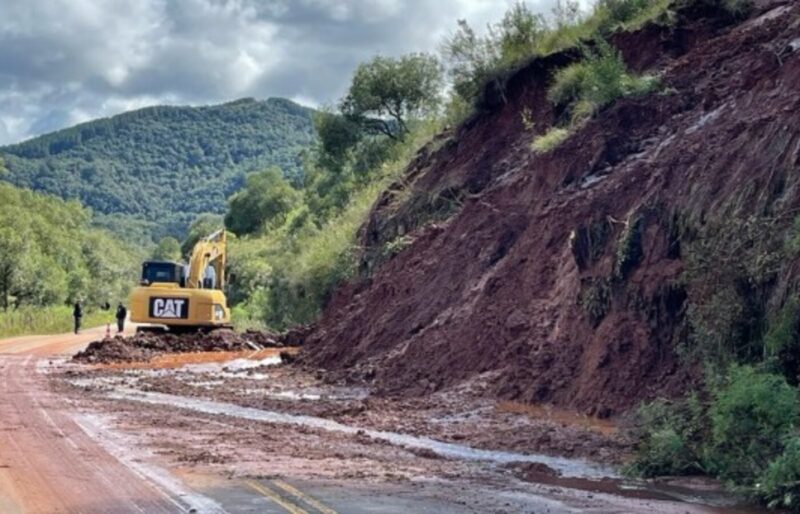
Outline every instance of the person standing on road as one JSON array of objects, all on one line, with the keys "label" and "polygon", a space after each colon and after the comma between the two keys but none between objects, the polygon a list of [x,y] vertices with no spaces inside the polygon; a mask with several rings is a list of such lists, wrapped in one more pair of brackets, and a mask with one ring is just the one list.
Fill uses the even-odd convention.
[{"label": "person standing on road", "polygon": [[73,313],[74,321],[74,334],[78,334],[81,327],[82,311],[82,307],[80,301],[76,301],[74,305]]},{"label": "person standing on road", "polygon": [[118,333],[122,333],[124,330],[124,326],[125,320],[127,316],[127,310],[124,305],[120,302],[118,305],[116,312],[116,316],[118,331]]}]

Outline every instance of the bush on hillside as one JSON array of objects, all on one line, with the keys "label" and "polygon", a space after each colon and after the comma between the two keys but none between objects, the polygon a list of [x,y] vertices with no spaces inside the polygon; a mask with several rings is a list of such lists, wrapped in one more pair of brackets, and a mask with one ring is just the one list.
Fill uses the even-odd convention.
[{"label": "bush on hillside", "polygon": [[764,347],[767,357],[777,371],[781,373],[791,385],[797,386],[800,378],[800,301],[797,296],[791,296],[785,303],[778,312],[770,317],[768,329],[764,337]]},{"label": "bush on hillside", "polygon": [[656,400],[639,408],[631,434],[638,442],[634,459],[624,467],[626,474],[648,477],[694,473],[711,473],[751,496],[773,507],[784,507],[800,511],[800,438],[795,430],[799,414],[798,392],[779,375],[763,372],[752,367],[733,365],[720,375],[707,375],[707,382],[712,394],[707,409],[694,394],[681,401]]},{"label": "bush on hillside", "polygon": [[635,459],[624,468],[626,474],[638,476],[651,477],[663,475],[684,475],[703,471],[702,460],[702,447],[705,429],[704,410],[697,396],[692,394],[687,399],[672,403],[662,400],[657,400],[641,406],[636,412],[633,436],[638,441]]},{"label": "bush on hillside", "polygon": [[709,462],[712,470],[718,475],[739,485],[750,486],[767,468],[770,462],[782,453],[784,440],[793,430],[798,419],[798,394],[781,376],[757,371],[750,366],[732,366],[722,384],[715,387],[713,392],[714,398],[709,413],[711,425],[711,439],[709,443]]},{"label": "bush on hillside", "polygon": [[692,335],[682,344],[681,353],[685,358],[724,366],[731,362],[748,363],[760,363],[767,354],[764,347],[764,335],[767,329],[770,290],[781,268],[786,262],[783,227],[770,216],[739,216],[735,215],[701,221],[681,217],[675,228],[685,266],[682,279],[686,284],[690,303],[687,313]]},{"label": "bush on hillside", "polygon": [[464,20],[460,20],[456,31],[444,43],[442,52],[457,98],[471,104],[481,93],[488,83],[499,80],[506,72],[522,65],[530,59],[586,44],[593,40],[607,37],[617,30],[636,28],[651,20],[669,16],[672,0],[600,0],[588,15],[582,12],[579,3],[573,0],[559,0],[549,19],[533,12],[523,3],[518,3],[509,9],[501,22],[490,26],[486,36],[479,36]]},{"label": "bush on hillside", "polygon": [[[659,87],[658,78],[651,76],[637,76],[628,72],[621,55],[604,40],[600,39],[596,43],[594,49],[584,49],[585,58],[557,71],[548,92],[548,99],[558,107],[562,107],[569,116],[568,126],[577,126],[593,116],[599,110],[621,97],[646,94]],[[557,146],[568,136],[568,130],[562,127],[555,127],[535,139],[532,147],[535,152],[549,151]]]},{"label": "bush on hillside", "polygon": [[621,55],[604,40],[598,40],[595,49],[585,51],[586,58],[558,71],[548,92],[548,99],[556,105],[570,108],[580,102],[582,111],[597,111],[620,97],[647,94],[659,86],[658,78],[651,76],[637,76],[629,73]]},{"label": "bush on hillside", "polygon": [[771,508],[782,508],[789,509],[794,512],[800,512],[800,437],[794,436],[787,441],[782,455],[770,463],[766,470],[760,477],[755,487],[754,494]]},{"label": "bush on hillside", "polygon": [[598,27],[597,34],[602,35],[607,35],[619,29],[636,29],[645,23],[669,12],[673,0],[600,0],[595,4],[594,15]]}]

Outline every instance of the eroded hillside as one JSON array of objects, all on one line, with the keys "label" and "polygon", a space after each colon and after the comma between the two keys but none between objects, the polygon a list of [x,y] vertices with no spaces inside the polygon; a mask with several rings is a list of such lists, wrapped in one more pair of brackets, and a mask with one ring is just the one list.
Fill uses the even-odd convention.
[{"label": "eroded hillside", "polygon": [[[471,381],[500,398],[565,405],[603,416],[617,413],[655,395],[685,392],[702,375],[687,355],[704,350],[702,344],[729,344],[746,361],[750,340],[763,331],[766,318],[794,292],[797,254],[785,249],[800,202],[800,5],[790,1],[764,1],[741,23],[712,10],[680,11],[674,25],[650,25],[636,32],[619,34],[613,40],[631,69],[660,74],[663,88],[644,97],[621,99],[597,115],[551,152],[537,154],[529,148],[532,138],[550,128],[562,113],[548,101],[546,93],[555,71],[577,58],[577,52],[564,52],[535,60],[483,93],[480,113],[426,147],[408,169],[405,178],[382,196],[362,232],[362,278],[337,292],[307,344],[303,359],[349,379],[373,382],[383,393],[413,395]],[[523,111],[535,122],[532,131],[525,128]]]}]

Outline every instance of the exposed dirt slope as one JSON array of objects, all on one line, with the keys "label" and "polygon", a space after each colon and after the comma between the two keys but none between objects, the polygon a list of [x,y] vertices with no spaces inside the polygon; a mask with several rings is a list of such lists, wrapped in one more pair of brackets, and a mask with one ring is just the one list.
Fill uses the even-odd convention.
[{"label": "exposed dirt slope", "polygon": [[[617,101],[553,152],[536,156],[529,147],[533,134],[522,127],[521,112],[529,108],[539,132],[551,125],[558,115],[544,97],[553,71],[576,57],[568,52],[535,61],[509,78],[503,91],[488,89],[483,99],[484,112],[423,150],[406,174],[407,192],[390,191],[377,203],[363,232],[365,280],[339,290],[306,344],[305,362],[331,370],[333,375],[373,381],[383,393],[411,395],[428,392],[481,376],[494,396],[530,402],[550,402],[605,415],[615,414],[654,394],[674,394],[686,389],[697,374],[681,366],[674,347],[684,336],[688,292],[680,279],[686,262],[675,234],[678,219],[701,220],[762,213],[788,214],[800,207],[800,5],[793,1],[762,1],[750,19],[733,25],[713,13],[683,13],[675,27],[652,27],[614,39],[631,67],[661,71],[667,93]],[[390,258],[386,258],[386,244],[402,236],[411,244]]]}]

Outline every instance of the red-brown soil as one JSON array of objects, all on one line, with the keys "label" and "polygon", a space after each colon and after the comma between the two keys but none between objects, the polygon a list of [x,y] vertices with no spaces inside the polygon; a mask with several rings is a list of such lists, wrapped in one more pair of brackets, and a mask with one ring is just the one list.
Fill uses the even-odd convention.
[{"label": "red-brown soil", "polygon": [[74,355],[73,360],[86,363],[147,362],[157,356],[170,353],[205,352],[238,352],[268,347],[284,347],[281,337],[259,332],[247,332],[240,334],[230,330],[222,329],[206,333],[184,334],[179,335],[173,334],[139,333],[129,337],[118,336],[92,342],[82,351]]},{"label": "red-brown soil", "polygon": [[[306,342],[302,362],[328,370],[330,377],[372,383],[382,394],[410,396],[436,391],[481,377],[488,383],[487,396],[530,403],[547,403],[579,409],[602,417],[619,413],[652,396],[681,394],[698,381],[699,373],[680,361],[675,346],[684,339],[688,291],[681,285],[685,259],[671,232],[677,215],[699,220],[756,214],[782,216],[800,208],[800,4],[793,1],[761,1],[750,19],[734,24],[713,13],[682,13],[675,27],[649,27],[613,40],[634,69],[660,73],[665,92],[620,100],[591,120],[554,151],[538,156],[529,149],[534,133],[524,129],[521,113],[528,108],[540,134],[560,115],[545,98],[553,72],[576,57],[570,52],[535,60],[508,78],[501,93],[488,87],[479,113],[452,134],[444,134],[422,151],[406,172],[409,195],[386,194],[374,207],[363,233],[362,280],[339,289]],[[404,235],[414,242],[389,259],[378,258],[385,243]],[[626,229],[635,233],[633,256],[626,261],[618,257]],[[587,290],[599,294],[603,312],[593,314],[585,307]],[[593,226],[606,234],[599,243]]]}]

